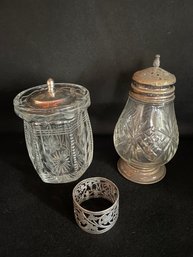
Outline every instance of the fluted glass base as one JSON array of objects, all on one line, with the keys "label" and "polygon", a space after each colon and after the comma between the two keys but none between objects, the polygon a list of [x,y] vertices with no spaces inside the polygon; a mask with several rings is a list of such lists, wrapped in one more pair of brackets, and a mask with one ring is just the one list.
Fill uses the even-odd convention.
[{"label": "fluted glass base", "polygon": [[122,175],[127,179],[133,182],[141,184],[152,184],[160,181],[161,180],[162,180],[166,173],[166,170],[165,165],[161,166],[156,166],[155,168],[151,169],[137,169],[127,164],[124,160],[120,158],[117,164],[118,169],[121,174]]}]

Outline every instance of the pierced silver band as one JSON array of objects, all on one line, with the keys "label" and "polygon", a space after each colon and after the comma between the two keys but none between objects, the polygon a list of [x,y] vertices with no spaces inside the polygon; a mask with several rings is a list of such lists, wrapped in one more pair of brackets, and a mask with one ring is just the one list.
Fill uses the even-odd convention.
[{"label": "pierced silver band", "polygon": [[[111,229],[117,221],[119,212],[119,191],[116,185],[111,181],[105,178],[99,177],[93,177],[83,180],[76,185],[73,190],[73,195],[74,213],[76,221],[80,228],[85,231],[92,234],[100,234],[105,232]],[[91,211],[86,209],[81,206],[81,203],[92,198],[102,198],[107,200],[111,202],[112,206],[104,210],[98,211]]]}]

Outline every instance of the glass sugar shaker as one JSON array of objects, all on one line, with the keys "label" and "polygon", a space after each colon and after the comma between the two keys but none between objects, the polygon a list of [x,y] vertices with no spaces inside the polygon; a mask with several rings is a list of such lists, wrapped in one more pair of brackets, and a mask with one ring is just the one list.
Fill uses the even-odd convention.
[{"label": "glass sugar shaker", "polygon": [[140,184],[150,184],[160,181],[166,174],[165,164],[171,160],[177,150],[179,137],[179,136],[174,107],[174,95],[176,79],[174,75],[160,68],[160,56],[156,55],[154,62],[152,67],[134,73],[128,100],[115,127],[114,134],[114,144],[117,152],[121,158],[118,160],[118,170],[127,179]]},{"label": "glass sugar shaker", "polygon": [[24,120],[24,128],[26,143],[29,155],[34,167],[42,180],[48,183],[65,183],[77,180],[88,169],[93,157],[93,138],[92,131],[87,109],[90,105],[90,98],[89,91],[84,87],[79,85],[64,83],[54,83],[53,79],[48,79],[47,84],[27,89],[18,94],[14,100],[14,108],[17,115]]}]

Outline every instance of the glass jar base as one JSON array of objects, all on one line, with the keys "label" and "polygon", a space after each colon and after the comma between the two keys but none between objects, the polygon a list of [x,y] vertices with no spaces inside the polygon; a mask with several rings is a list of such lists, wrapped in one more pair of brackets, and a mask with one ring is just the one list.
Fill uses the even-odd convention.
[{"label": "glass jar base", "polygon": [[57,184],[68,183],[73,182],[77,180],[82,176],[84,172],[82,174],[81,172],[78,176],[72,177],[67,176],[69,177],[65,176],[67,175],[59,176],[52,176],[39,174],[39,175],[41,179],[44,183],[53,184]]},{"label": "glass jar base", "polygon": [[151,184],[156,183],[163,179],[166,173],[166,170],[165,165],[153,168],[154,169],[145,169],[145,171],[138,169],[135,168],[127,164],[124,160],[120,158],[117,164],[118,169],[121,175],[127,179],[133,182],[141,184]]}]

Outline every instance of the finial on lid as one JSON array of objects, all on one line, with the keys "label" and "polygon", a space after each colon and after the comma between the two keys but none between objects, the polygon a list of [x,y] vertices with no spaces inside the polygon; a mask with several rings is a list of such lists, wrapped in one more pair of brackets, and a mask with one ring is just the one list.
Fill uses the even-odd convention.
[{"label": "finial on lid", "polygon": [[48,91],[50,95],[50,96],[55,97],[54,84],[54,80],[51,78],[50,77],[47,81]]},{"label": "finial on lid", "polygon": [[130,94],[135,99],[144,101],[149,102],[166,102],[174,99],[174,93],[175,89],[174,85],[176,81],[176,77],[172,74],[165,70],[159,67],[160,65],[160,55],[156,54],[153,64],[153,67],[145,68],[147,69],[140,70],[134,73],[132,79],[133,80],[132,87]]},{"label": "finial on lid", "polygon": [[155,58],[153,63],[153,67],[159,67],[160,65],[160,55],[158,54],[154,56],[156,57]]}]

